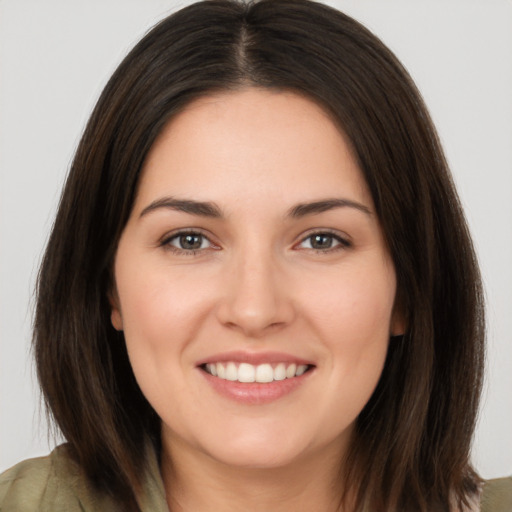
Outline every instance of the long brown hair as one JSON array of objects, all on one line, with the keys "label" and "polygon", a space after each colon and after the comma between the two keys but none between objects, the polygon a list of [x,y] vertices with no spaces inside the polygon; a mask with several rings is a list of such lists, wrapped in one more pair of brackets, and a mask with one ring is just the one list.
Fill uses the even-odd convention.
[{"label": "long brown hair", "polygon": [[136,498],[144,469],[144,443],[150,438],[158,451],[160,420],[142,394],[133,376],[122,336],[111,327],[108,295],[111,285],[111,271],[118,240],[130,214],[144,157],[168,120],[194,99],[216,91],[252,86],[296,91],[319,103],[333,116],[349,139],[369,187],[396,270],[398,286],[397,301],[406,319],[407,333],[391,339],[386,364],[377,389],[359,417],[340,487],[354,492],[357,510],[402,511],[448,511],[453,503],[461,507],[477,490],[479,480],[469,463],[469,453],[482,382],[484,325],[480,276],[467,227],[436,132],[417,89],[395,56],[369,31],[349,17],[325,5],[305,0],[263,0],[259,2],[213,0],[190,5],[160,22],[129,53],[106,86],[87,125],[73,161],[39,275],[34,340],[38,374],[47,408],[69,443],[71,452],[95,485],[116,497],[127,508],[137,509]]}]

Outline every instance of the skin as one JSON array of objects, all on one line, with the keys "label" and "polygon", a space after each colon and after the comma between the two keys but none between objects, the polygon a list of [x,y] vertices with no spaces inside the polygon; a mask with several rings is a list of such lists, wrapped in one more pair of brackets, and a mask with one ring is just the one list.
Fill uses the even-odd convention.
[{"label": "skin", "polygon": [[[112,295],[112,324],[124,332],[131,363],[140,387],[162,420],[162,473],[171,510],[241,510],[338,510],[340,461],[349,443],[355,420],[373,392],[382,371],[390,336],[403,330],[401,317],[393,311],[396,288],[395,274],[367,186],[342,132],[318,105],[294,93],[250,88],[197,99],[167,125],[154,145],[145,163],[134,207],[119,244],[115,262],[115,290]],[[197,363],[234,349],[248,354],[279,351],[312,363],[300,386],[271,403],[240,403],[216,392]],[[169,198],[214,203],[220,216],[208,216],[160,205],[162,199]],[[292,216],[289,212],[298,205],[337,198],[354,203]],[[198,233],[199,250],[189,250],[175,233],[181,229]]]}]

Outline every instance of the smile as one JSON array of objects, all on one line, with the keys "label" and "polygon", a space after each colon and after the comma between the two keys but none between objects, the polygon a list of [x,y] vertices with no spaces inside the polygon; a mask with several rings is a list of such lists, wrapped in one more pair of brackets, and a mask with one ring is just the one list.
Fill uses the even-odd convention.
[{"label": "smile", "polygon": [[230,360],[225,362],[207,363],[201,367],[209,374],[220,379],[243,383],[270,383],[276,381],[281,381],[303,375],[311,367],[305,364],[285,363],[284,362],[273,364],[266,363],[255,365],[247,363],[237,363]]}]

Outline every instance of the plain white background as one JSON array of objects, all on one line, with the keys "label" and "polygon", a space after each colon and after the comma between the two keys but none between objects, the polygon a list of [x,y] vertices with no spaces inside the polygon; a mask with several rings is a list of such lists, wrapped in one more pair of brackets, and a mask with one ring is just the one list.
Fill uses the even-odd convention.
[{"label": "plain white background", "polygon": [[[0,472],[21,459],[47,453],[57,441],[48,437],[46,423],[40,405],[30,354],[30,333],[34,283],[39,262],[57,204],[62,183],[88,114],[110,74],[132,45],[159,19],[189,2],[151,0],[0,0]],[[512,474],[512,71],[512,3],[508,0],[333,0],[328,3],[357,18],[384,40],[405,64],[421,89],[440,133],[473,232],[483,272],[488,300],[489,345],[486,387],[474,451],[475,464],[485,478]]]}]

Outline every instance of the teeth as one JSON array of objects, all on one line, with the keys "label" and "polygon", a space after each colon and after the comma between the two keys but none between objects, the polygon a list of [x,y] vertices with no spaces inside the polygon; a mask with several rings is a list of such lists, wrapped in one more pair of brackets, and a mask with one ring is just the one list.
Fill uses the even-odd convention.
[{"label": "teeth", "polygon": [[206,368],[207,372],[214,376],[217,376],[217,365],[213,364],[206,364]]},{"label": "teeth", "polygon": [[274,381],[274,373],[271,364],[261,364],[256,367],[256,376],[255,381],[261,383],[266,383]]},{"label": "teeth", "polygon": [[286,377],[286,367],[284,363],[279,363],[273,371],[273,380],[278,380],[276,381],[284,380]]},{"label": "teeth", "polygon": [[228,380],[232,381],[236,381],[238,378],[238,371],[236,366],[233,362],[229,362],[226,367],[225,378]]},{"label": "teeth", "polygon": [[226,373],[224,365],[221,363],[219,363],[215,365],[217,370],[217,376],[222,379],[226,379]]},{"label": "teeth", "polygon": [[297,367],[296,374],[294,375],[299,376],[303,374],[304,374],[307,369],[307,366],[305,365],[300,365]]},{"label": "teeth", "polygon": [[255,380],[256,371],[254,366],[246,363],[241,363],[238,369],[238,381],[248,383],[256,381]]},{"label": "teeth", "polygon": [[279,381],[303,375],[308,368],[308,365],[301,365],[280,363],[274,366],[267,363],[255,366],[247,363],[241,363],[237,365],[235,362],[225,362],[223,363],[209,363],[204,366],[205,370],[212,375],[225,380],[242,382],[243,383],[268,383],[274,381]]},{"label": "teeth", "polygon": [[286,369],[286,378],[291,378],[295,376],[295,373],[297,368],[296,364],[290,364]]}]

